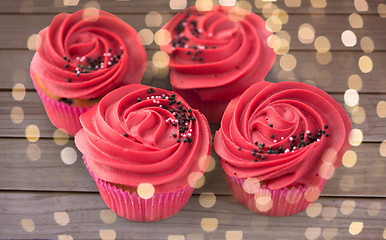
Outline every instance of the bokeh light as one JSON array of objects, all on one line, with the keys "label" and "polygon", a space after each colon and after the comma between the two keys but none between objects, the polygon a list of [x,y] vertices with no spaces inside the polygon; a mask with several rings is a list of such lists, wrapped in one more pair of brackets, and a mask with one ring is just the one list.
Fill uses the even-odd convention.
[{"label": "bokeh light", "polygon": [[35,229],[35,225],[33,220],[31,219],[21,219],[21,225],[24,231],[29,232],[33,232]]},{"label": "bokeh light", "polygon": [[67,147],[63,149],[62,149],[60,154],[61,156],[62,161],[67,165],[71,165],[75,163],[77,159],[77,154],[75,149],[71,147]]},{"label": "bokeh light", "polygon": [[144,45],[149,45],[153,43],[154,36],[153,32],[149,29],[143,29],[138,32],[138,33],[141,38]]},{"label": "bokeh light", "polygon": [[336,228],[325,228],[322,233],[323,239],[328,240],[333,240],[336,236],[338,232],[338,229]]},{"label": "bokeh light", "polygon": [[77,6],[79,4],[79,0],[63,0],[64,7],[65,6]]},{"label": "bokeh light", "polygon": [[380,3],[379,5],[378,3],[377,10],[377,11],[380,17],[382,18],[386,18],[386,4],[382,3]]},{"label": "bokeh light", "polygon": [[366,0],[354,0],[354,5],[357,11],[361,12],[366,11],[368,11],[368,4]]},{"label": "bokeh light", "polygon": [[326,0],[310,0],[311,4],[312,7],[315,8],[324,8],[328,5],[327,4]]},{"label": "bokeh light", "polygon": [[347,216],[348,215],[352,214],[354,212],[356,204],[355,205],[355,201],[351,200],[344,200],[341,205],[340,210],[340,211],[342,214]]},{"label": "bokeh light", "polygon": [[34,143],[30,143],[32,144],[29,144],[26,150],[27,157],[32,161],[36,161],[40,159],[41,157],[41,150],[38,144]]},{"label": "bokeh light", "polygon": [[352,146],[358,146],[362,143],[363,139],[363,135],[362,130],[354,128],[356,129],[352,129],[349,135],[349,141]]},{"label": "bokeh light", "polygon": [[116,232],[115,230],[107,229],[101,229],[99,232],[99,236],[101,240],[115,240],[116,238]]},{"label": "bokeh light", "polygon": [[373,217],[377,216],[380,212],[381,208],[382,207],[380,202],[371,202],[368,208],[368,215],[372,217]]},{"label": "bokeh light", "polygon": [[356,91],[360,91],[362,88],[363,83],[362,79],[359,75],[355,74],[353,74],[349,76],[348,81],[348,87],[351,89],[355,89]]},{"label": "bokeh light", "polygon": [[11,121],[15,124],[19,124],[23,122],[24,118],[24,112],[22,108],[18,106],[16,106],[12,108],[10,113],[10,117]]},{"label": "bokeh light", "polygon": [[304,234],[307,240],[314,240],[318,239],[321,234],[321,228],[317,227],[308,227],[305,231],[305,233]]},{"label": "bokeh light", "polygon": [[343,43],[346,47],[351,47],[355,46],[357,42],[357,38],[355,34],[355,33],[350,30],[345,30],[341,35],[341,39]]},{"label": "bokeh light", "polygon": [[69,216],[67,212],[55,212],[54,214],[54,218],[56,223],[61,226],[66,226],[70,221],[70,220]]},{"label": "bokeh light", "polygon": [[362,28],[363,26],[363,21],[362,17],[358,14],[357,13],[353,13],[349,15],[349,22],[351,27],[354,28]]},{"label": "bokeh light", "polygon": [[360,45],[362,50],[366,53],[370,53],[374,51],[374,43],[372,39],[370,37],[366,36],[362,38],[361,37]]},{"label": "bokeh light", "polygon": [[24,84],[20,83],[17,83],[13,86],[12,91],[12,95],[13,99],[17,101],[20,101],[24,100],[26,94],[26,90]]},{"label": "bokeh light", "polygon": [[340,190],[344,192],[348,192],[349,191],[354,187],[354,183],[355,183],[354,177],[353,177],[349,175],[345,175],[340,179],[339,186]]},{"label": "bokeh light", "polygon": [[368,56],[361,56],[359,59],[358,63],[360,70],[364,73],[368,73],[372,71],[373,67],[373,63],[370,57]]},{"label": "bokeh light", "polygon": [[216,197],[214,193],[207,193],[203,192],[205,193],[201,193],[199,197],[199,202],[202,207],[206,208],[210,208],[214,206],[216,202]]},{"label": "bokeh light", "polygon": [[99,215],[101,220],[106,224],[111,224],[115,222],[117,218],[117,214],[112,211],[109,209],[103,209],[101,210]]},{"label": "bokeh light", "polygon": [[243,232],[241,231],[226,231],[225,235],[225,239],[228,240],[242,240],[243,238]]},{"label": "bokeh light", "polygon": [[161,26],[162,22],[162,16],[159,12],[155,11],[151,11],[147,13],[145,17],[145,22],[148,27],[157,27]]},{"label": "bokeh light", "polygon": [[325,53],[329,51],[331,46],[328,38],[324,36],[320,36],[316,38],[314,44],[315,48],[318,52]]},{"label": "bokeh light", "polygon": [[280,65],[283,70],[288,71],[292,71],[296,66],[297,62],[295,57],[291,54],[285,54],[287,55],[283,55],[280,59]]},{"label": "bokeh light", "polygon": [[298,38],[301,43],[305,44],[309,44],[313,42],[315,37],[315,30],[314,28],[311,24],[305,23],[301,25],[298,30]]},{"label": "bokeh light", "polygon": [[364,226],[363,222],[352,222],[349,227],[349,232],[350,234],[356,236],[354,235],[358,235],[362,231]]},{"label": "bokeh light", "polygon": [[328,221],[332,221],[336,216],[338,211],[336,207],[325,207],[322,212],[322,216],[324,220]]},{"label": "bokeh light", "polygon": [[288,7],[293,8],[300,7],[301,3],[301,0],[284,0],[285,5]]},{"label": "bokeh light", "polygon": [[39,128],[35,125],[31,124],[33,125],[28,125],[25,130],[25,136],[29,142],[35,142],[39,140],[40,136],[40,132]]},{"label": "bokeh light", "polygon": [[347,91],[346,89],[344,96],[344,100],[345,104],[351,107],[352,107],[358,104],[359,102],[359,96],[358,92],[354,89],[348,89]]},{"label": "bokeh light", "polygon": [[383,118],[385,118],[386,116],[386,101],[381,100],[381,101],[378,102],[377,105],[376,109],[378,117]]},{"label": "bokeh light", "polygon": [[182,10],[186,8],[187,6],[187,0],[170,0],[169,3],[170,8],[173,10]]},{"label": "bokeh light", "polygon": [[154,186],[150,183],[140,183],[137,188],[137,193],[140,198],[145,199],[149,199],[153,197],[155,192],[155,190]]},{"label": "bokeh light", "polygon": [[319,203],[312,203],[307,207],[306,212],[307,216],[312,217],[310,218],[315,218],[319,216],[321,214],[322,210],[323,209],[321,204]]},{"label": "bokeh light", "polygon": [[218,226],[218,219],[216,218],[202,218],[201,221],[201,228],[206,232],[212,232],[216,230]]},{"label": "bokeh light", "polygon": [[383,140],[381,144],[380,145],[379,150],[380,154],[382,157],[386,157],[386,140]]}]

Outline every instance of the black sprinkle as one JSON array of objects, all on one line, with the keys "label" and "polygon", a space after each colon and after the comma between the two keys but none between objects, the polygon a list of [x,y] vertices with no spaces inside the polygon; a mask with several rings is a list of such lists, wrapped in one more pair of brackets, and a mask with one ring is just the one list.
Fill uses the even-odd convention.
[{"label": "black sprinkle", "polygon": [[255,141],[254,144],[257,145],[258,145],[258,141]]},{"label": "black sprinkle", "polygon": [[71,79],[68,79],[65,81],[70,82],[71,82]]},{"label": "black sprinkle", "polygon": [[190,55],[191,52],[190,51],[186,51],[186,54],[189,55]]},{"label": "black sprinkle", "polygon": [[256,159],[254,159],[254,162],[258,162],[258,160]]},{"label": "black sprinkle", "polygon": [[325,124],[324,129],[328,129],[328,125],[326,125]]},{"label": "black sprinkle", "polygon": [[178,137],[177,142],[181,142],[181,139],[179,138]]},{"label": "black sprinkle", "polygon": [[188,138],[185,138],[184,141],[185,143],[189,141]]},{"label": "black sprinkle", "polygon": [[329,137],[330,135],[331,134],[326,134],[326,137]]},{"label": "black sprinkle", "polygon": [[65,64],[64,67],[67,68],[68,68],[68,64]]},{"label": "black sprinkle", "polygon": [[128,137],[128,134],[126,133],[123,134],[124,137]]},{"label": "black sprinkle", "polygon": [[241,151],[241,147],[239,147],[238,150]]},{"label": "black sprinkle", "polygon": [[273,124],[268,125],[272,128],[273,126]]},{"label": "black sprinkle", "polygon": [[63,56],[63,59],[66,60],[68,58],[65,56]]},{"label": "black sprinkle", "polygon": [[265,158],[265,156],[263,155],[261,155],[261,159],[264,160]]},{"label": "black sprinkle", "polygon": [[217,46],[212,46],[212,49],[215,49],[216,47]]},{"label": "black sprinkle", "polygon": [[261,147],[265,147],[265,143],[260,144],[263,146]]},{"label": "black sprinkle", "polygon": [[202,58],[200,57],[199,56],[198,61],[202,61]]},{"label": "black sprinkle", "polygon": [[195,60],[195,57],[191,57],[191,60]]},{"label": "black sprinkle", "polygon": [[274,135],[269,136],[272,138],[274,138]]},{"label": "black sprinkle", "polygon": [[78,73],[75,75],[78,77],[81,75]]},{"label": "black sprinkle", "polygon": [[141,102],[141,98],[137,98],[137,102]]},{"label": "black sprinkle", "polygon": [[177,134],[175,133],[174,132],[173,137],[177,137]]}]

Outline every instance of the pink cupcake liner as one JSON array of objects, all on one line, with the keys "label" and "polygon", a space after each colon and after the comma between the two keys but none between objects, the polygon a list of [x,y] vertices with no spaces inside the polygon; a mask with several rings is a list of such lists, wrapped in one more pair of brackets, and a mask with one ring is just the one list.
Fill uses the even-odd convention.
[{"label": "pink cupcake liner", "polygon": [[301,186],[303,185],[287,187],[276,190],[269,190],[266,185],[264,185],[257,189],[252,193],[249,193],[244,190],[243,185],[246,179],[242,178],[238,178],[226,175],[227,182],[233,195],[238,201],[251,210],[258,213],[269,216],[289,216],[304,211],[308,206],[308,205],[317,200],[327,180],[324,180],[319,186],[315,187]]},{"label": "pink cupcake liner", "polygon": [[192,91],[188,90],[181,90],[173,88],[173,90],[186,100],[192,108],[198,109],[207,119],[209,123],[220,123],[224,112],[226,108],[230,101],[231,100],[223,101],[218,101],[202,100],[197,94]]},{"label": "pink cupcake liner", "polygon": [[90,109],[86,106],[82,107],[79,106],[75,107],[72,105],[67,104],[50,98],[45,94],[38,88],[34,82],[36,91],[37,91],[41,99],[47,114],[52,124],[56,127],[64,131],[73,136],[82,128],[79,118],[80,115]]},{"label": "pink cupcake liner", "polygon": [[108,207],[118,215],[127,219],[140,222],[151,222],[171,217],[181,210],[187,203],[193,192],[194,188],[189,185],[182,189],[173,192],[163,193],[157,193],[152,197],[148,199],[144,199],[138,196],[136,192],[131,193],[127,190],[123,190],[100,179],[87,167],[85,157],[83,157],[86,166],[97,185],[98,189],[103,200]]}]

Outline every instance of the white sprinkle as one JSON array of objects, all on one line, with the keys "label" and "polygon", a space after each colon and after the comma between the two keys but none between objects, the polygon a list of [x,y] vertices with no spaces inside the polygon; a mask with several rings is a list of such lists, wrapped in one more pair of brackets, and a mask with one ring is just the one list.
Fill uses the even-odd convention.
[{"label": "white sprinkle", "polygon": [[307,129],[306,134],[309,134],[310,132],[310,130],[308,130]]},{"label": "white sprinkle", "polygon": [[186,26],[187,22],[183,22],[182,25],[185,26]]},{"label": "white sprinkle", "polygon": [[156,100],[153,100],[153,103],[156,103]]},{"label": "white sprinkle", "polygon": [[281,137],[281,140],[285,139],[283,138],[285,137]]},{"label": "white sprinkle", "polygon": [[108,65],[112,65],[112,62],[110,61],[109,60]]},{"label": "white sprinkle", "polygon": [[190,133],[188,133],[187,136],[191,137],[193,135]]},{"label": "white sprinkle", "polygon": [[213,36],[213,33],[208,33],[208,36],[211,37]]},{"label": "white sprinkle", "polygon": [[77,71],[79,71],[79,68],[74,69]]},{"label": "white sprinkle", "polygon": [[190,132],[192,132],[192,129],[189,129]]},{"label": "white sprinkle", "polygon": [[103,53],[104,58],[106,55],[106,53]]},{"label": "white sprinkle", "polygon": [[149,100],[149,97],[145,98],[148,100]]},{"label": "white sprinkle", "polygon": [[296,150],[296,146],[295,147],[294,145],[293,150]]},{"label": "white sprinkle", "polygon": [[120,46],[119,49],[122,50],[123,48],[123,46]]},{"label": "white sprinkle", "polygon": [[178,123],[178,120],[176,119],[173,121],[176,123]]},{"label": "white sprinkle", "polygon": [[165,98],[167,101],[169,97],[165,97]]},{"label": "white sprinkle", "polygon": [[175,51],[175,47],[171,47],[171,50],[174,51]]},{"label": "white sprinkle", "polygon": [[107,53],[107,56],[111,57],[109,56],[113,55],[111,53]]},{"label": "white sprinkle", "polygon": [[169,123],[169,119],[166,119],[166,123]]},{"label": "white sprinkle", "polygon": [[188,126],[188,123],[186,121],[185,125]]},{"label": "white sprinkle", "polygon": [[79,61],[81,59],[78,57],[75,59]]},{"label": "white sprinkle", "polygon": [[287,149],[283,152],[286,153],[291,152],[289,151],[291,150]]},{"label": "white sprinkle", "polygon": [[165,94],[162,94],[162,97],[165,97]]},{"label": "white sprinkle", "polygon": [[186,137],[186,134],[181,135],[184,137]]},{"label": "white sprinkle", "polygon": [[277,140],[272,141],[275,143],[277,143]]},{"label": "white sprinkle", "polygon": [[96,69],[100,68],[98,67],[100,66],[95,66]]},{"label": "white sprinkle", "polygon": [[184,48],[188,48],[188,45],[186,44],[185,43]]},{"label": "white sprinkle", "polygon": [[151,96],[151,99],[154,99],[154,96]]},{"label": "white sprinkle", "polygon": [[158,104],[161,102],[157,101],[155,102]]},{"label": "white sprinkle", "polygon": [[317,142],[320,142],[320,139],[317,139]]},{"label": "white sprinkle", "polygon": [[162,105],[159,105],[160,108],[162,108]]}]

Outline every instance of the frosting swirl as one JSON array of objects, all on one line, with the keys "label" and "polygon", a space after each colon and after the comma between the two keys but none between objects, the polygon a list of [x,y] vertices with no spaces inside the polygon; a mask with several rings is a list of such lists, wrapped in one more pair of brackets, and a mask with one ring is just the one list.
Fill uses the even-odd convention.
[{"label": "frosting swirl", "polygon": [[180,96],[169,91],[137,84],[132,84],[117,89],[108,94],[95,106],[81,116],[80,120],[83,127],[75,136],[76,145],[87,159],[88,166],[95,175],[103,180],[135,188],[142,183],[149,183],[153,185],[157,193],[177,190],[195,182],[204,173],[208,166],[211,153],[211,136],[209,126],[205,117],[196,110],[190,108]]},{"label": "frosting swirl", "polygon": [[132,83],[139,83],[146,68],[147,58],[145,50],[141,40],[136,31],[126,23],[112,14],[96,10],[97,15],[88,15],[87,10],[81,10],[72,14],[62,13],[56,16],[49,26],[39,32],[41,43],[35,54],[31,63],[31,71],[39,77],[40,84],[51,93],[59,97],[87,99],[98,98],[120,86]]},{"label": "frosting swirl", "polygon": [[220,130],[216,132],[214,146],[216,151],[222,159],[221,163],[224,170],[228,175],[240,178],[254,177],[266,183],[269,189],[279,189],[292,184],[303,184],[309,186],[318,186],[324,179],[328,179],[335,168],[339,167],[342,155],[349,149],[348,136],[351,129],[351,123],[343,108],[333,98],[323,91],[315,87],[300,82],[283,82],[277,83],[261,82],[253,85],[240,96],[231,101],[226,110],[223,117]]},{"label": "frosting swirl", "polygon": [[170,43],[166,45],[161,45],[161,49],[170,55],[169,63],[171,84],[174,90],[194,90],[202,100],[228,100],[241,94],[244,90],[257,81],[262,81],[272,66],[276,57],[275,53],[267,44],[267,39],[272,33],[266,30],[264,20],[255,14],[242,9],[231,7],[226,7],[215,5],[211,11],[199,11],[193,6],[177,14],[163,27],[171,33]]}]

